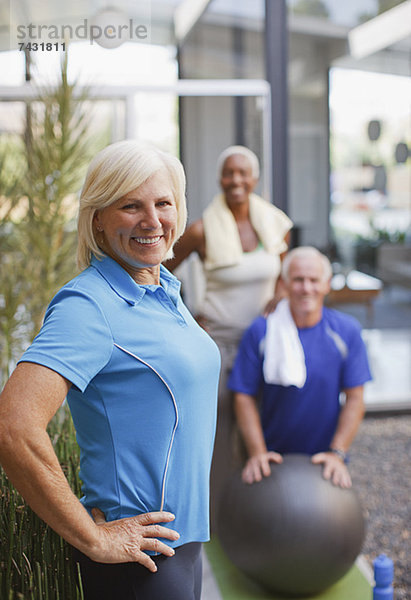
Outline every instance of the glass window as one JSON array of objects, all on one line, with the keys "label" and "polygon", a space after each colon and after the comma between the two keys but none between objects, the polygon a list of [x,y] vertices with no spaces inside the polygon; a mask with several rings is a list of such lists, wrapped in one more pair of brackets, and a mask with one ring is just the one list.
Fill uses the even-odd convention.
[{"label": "glass window", "polygon": [[383,243],[402,244],[410,233],[411,223],[411,165],[408,156],[408,145],[411,138],[411,80],[405,77],[337,68],[331,70],[330,79],[331,213],[330,217],[332,229],[342,264],[372,274],[377,274],[377,259],[378,249]]},{"label": "glass window", "polygon": [[342,1],[338,0],[287,0],[289,14],[294,17],[305,17],[322,18],[338,25],[343,25],[351,28],[367,21],[403,2],[405,0],[346,0]]}]

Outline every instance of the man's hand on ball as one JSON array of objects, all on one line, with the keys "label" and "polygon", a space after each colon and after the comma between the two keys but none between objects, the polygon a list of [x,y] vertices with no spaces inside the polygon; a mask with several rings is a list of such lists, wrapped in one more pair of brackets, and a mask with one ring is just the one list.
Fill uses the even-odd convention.
[{"label": "man's hand on ball", "polygon": [[341,458],[332,452],[324,452],[313,455],[311,459],[314,464],[323,464],[323,477],[328,480],[331,480],[332,483],[342,488],[351,488],[352,484],[351,477],[347,467]]},{"label": "man's hand on ball", "polygon": [[270,461],[279,464],[283,462],[281,454],[271,451],[252,456],[248,459],[242,473],[242,479],[245,483],[250,484],[261,481],[263,477],[267,477],[271,474]]}]

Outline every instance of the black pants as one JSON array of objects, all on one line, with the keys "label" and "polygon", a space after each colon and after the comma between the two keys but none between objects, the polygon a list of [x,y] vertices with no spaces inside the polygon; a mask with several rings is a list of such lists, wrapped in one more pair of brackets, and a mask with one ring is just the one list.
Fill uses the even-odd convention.
[{"label": "black pants", "polygon": [[72,548],[72,555],[74,566],[77,572],[76,563],[79,563],[85,600],[200,600],[202,575],[201,543],[188,543],[177,548],[174,557],[166,557],[162,555],[152,557],[158,568],[157,573],[152,573],[145,567],[137,563],[105,564],[94,562],[76,549]]}]

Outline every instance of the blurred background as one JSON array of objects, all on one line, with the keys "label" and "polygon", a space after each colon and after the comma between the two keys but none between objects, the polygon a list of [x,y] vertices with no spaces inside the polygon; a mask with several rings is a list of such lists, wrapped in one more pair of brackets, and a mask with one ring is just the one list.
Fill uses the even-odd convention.
[{"label": "blurred background", "polygon": [[[328,303],[353,315],[362,323],[374,379],[365,388],[367,414],[353,448],[352,473],[365,508],[369,529],[363,551],[368,564],[383,549],[395,559],[397,599],[409,598],[409,482],[409,457],[411,384],[411,0],[69,0],[0,0],[0,387],[40,327],[46,306],[55,292],[75,274],[76,218],[78,195],[90,158],[108,143],[127,138],[143,139],[179,156],[186,170],[189,220],[197,219],[217,191],[216,158],[223,149],[235,143],[250,147],[261,160],[261,176],[258,191],[293,219],[292,245],[314,245],[331,257],[334,273]],[[42,525],[27,508],[0,470],[0,595],[9,598],[80,598],[60,539]],[[77,448],[70,418],[64,415],[51,424],[50,435],[72,487],[79,493]],[[194,258],[180,272],[186,301],[194,311],[203,291],[200,270]],[[204,584],[204,599],[222,599],[210,568]]]}]

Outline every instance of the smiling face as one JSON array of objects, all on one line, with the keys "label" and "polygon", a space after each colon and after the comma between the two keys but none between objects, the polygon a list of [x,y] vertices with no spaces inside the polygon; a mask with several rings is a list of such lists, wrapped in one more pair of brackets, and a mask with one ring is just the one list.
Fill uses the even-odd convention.
[{"label": "smiling face", "polygon": [[291,262],[289,266],[287,279],[285,283],[289,294],[290,310],[298,327],[311,327],[321,320],[324,299],[330,289],[330,281],[326,276],[324,270],[324,265],[320,257],[312,256],[296,256]]},{"label": "smiling face", "polygon": [[233,206],[248,201],[250,192],[252,193],[257,183],[257,179],[253,176],[251,163],[246,156],[239,154],[233,154],[226,159],[223,165],[221,175],[220,184],[225,196],[228,206]]},{"label": "smiling face", "polygon": [[159,284],[159,267],[173,243],[175,237],[177,224],[177,207],[172,191],[171,179],[166,169],[161,169],[148,178],[141,186],[131,191],[106,208],[96,211],[94,222],[97,242],[103,251],[116,261],[134,278],[137,283],[154,284]]}]

